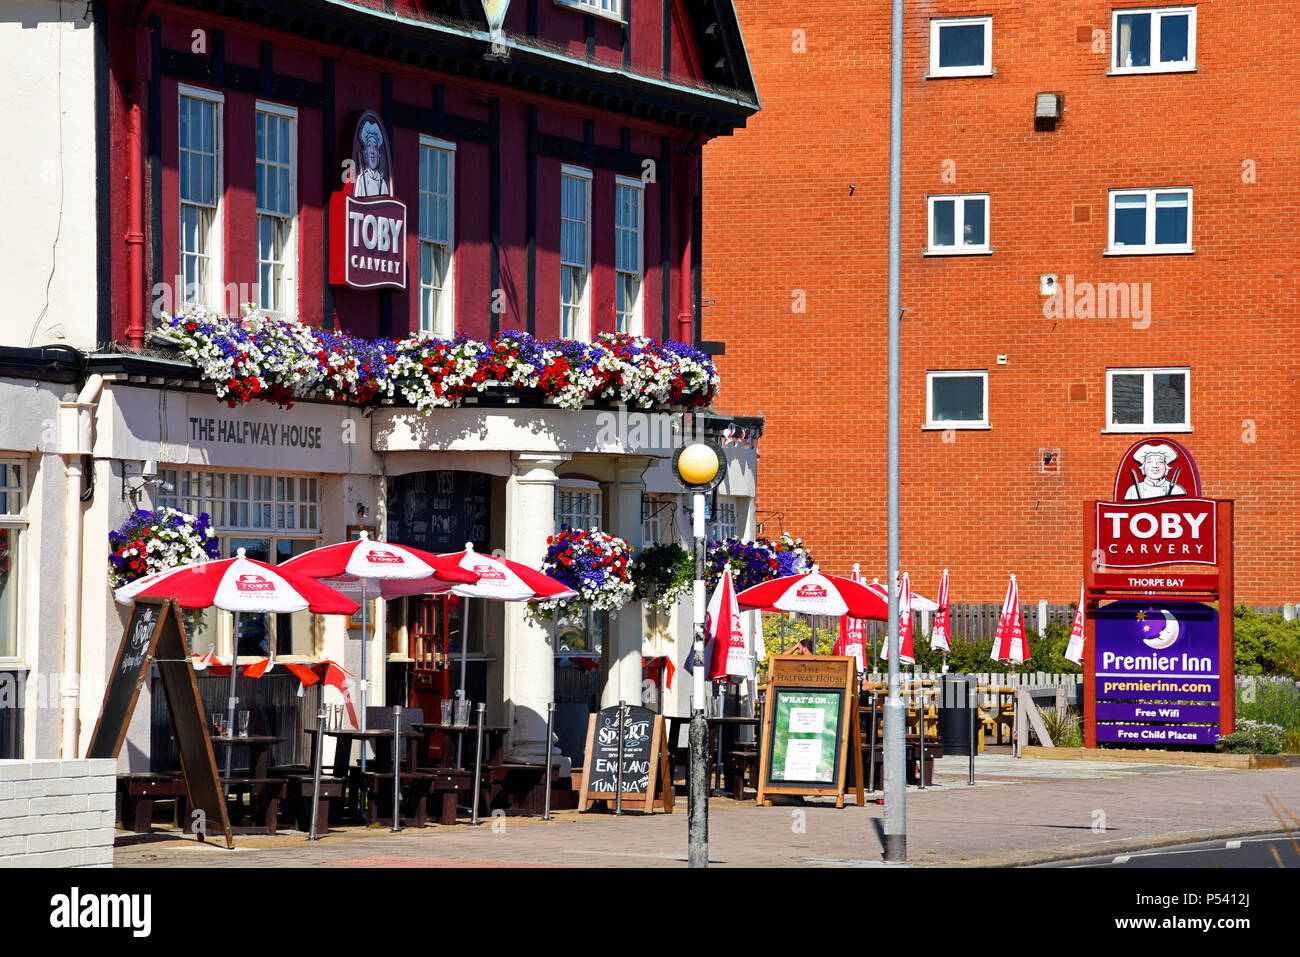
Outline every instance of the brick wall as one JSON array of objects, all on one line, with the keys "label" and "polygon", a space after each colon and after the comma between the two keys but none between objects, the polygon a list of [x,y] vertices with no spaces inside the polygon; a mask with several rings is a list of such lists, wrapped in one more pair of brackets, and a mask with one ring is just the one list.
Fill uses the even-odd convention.
[{"label": "brick wall", "polygon": [[[1109,496],[1114,472],[1133,434],[1103,434],[1107,367],[1190,367],[1190,433],[1178,436],[1197,458],[1207,496],[1236,499],[1237,600],[1271,605],[1300,597],[1300,523],[1290,502],[1300,487],[1300,353],[1294,336],[1300,314],[1300,193],[1292,173],[1300,154],[1292,79],[1300,69],[1300,3],[1270,6],[1268,30],[1225,2],[1198,5],[1196,72],[1141,76],[1108,76],[1112,3],[1092,0],[940,0],[908,7],[905,44],[902,234],[901,553],[915,583],[934,592],[943,567],[951,569],[953,601],[1000,601],[1012,571],[1024,594],[1056,602],[1074,601],[1083,567],[1081,502]],[[884,575],[886,558],[887,212],[889,89],[889,3],[865,0],[844,17],[792,0],[746,0],[737,6],[764,108],[746,128],[705,147],[703,337],[727,342],[718,408],[766,414],[757,520],[781,511],[783,528],[802,536],[828,571],[844,574],[858,560],[867,576]],[[1192,255],[1106,256],[1109,189],[1192,186]],[[993,77],[927,79],[930,16],[993,15]],[[1045,318],[1040,274],[1091,282],[1150,283],[1150,318]],[[989,193],[991,256],[927,257],[927,194]],[[988,370],[988,431],[924,431],[926,370]],[[1034,100],[1040,90],[1064,94],[1065,116],[1052,131],[1035,129]],[[1041,471],[1042,448],[1060,449],[1059,471]],[[1107,53],[1093,51],[1093,29],[1102,31]],[[791,311],[802,292],[807,312]]]},{"label": "brick wall", "polygon": [[65,760],[48,759],[28,761],[0,760],[0,867],[54,867],[111,866],[114,836],[116,761],[111,759],[87,759]]}]

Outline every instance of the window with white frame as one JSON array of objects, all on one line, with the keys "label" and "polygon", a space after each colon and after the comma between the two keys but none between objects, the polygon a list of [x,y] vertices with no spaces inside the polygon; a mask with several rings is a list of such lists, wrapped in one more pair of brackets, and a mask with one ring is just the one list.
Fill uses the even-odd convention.
[{"label": "window with white frame", "polygon": [[964,76],[986,76],[992,74],[991,46],[992,16],[934,19],[930,20],[930,77]]},{"label": "window with white frame", "polygon": [[927,251],[933,254],[965,254],[989,252],[989,194],[966,194],[968,195],[928,196],[929,245]]},{"label": "window with white frame", "polygon": [[221,246],[222,148],[222,112],[224,99],[221,93],[182,85],[179,92],[178,138],[180,273],[185,287],[176,294],[182,304],[221,308],[221,293],[223,286]]},{"label": "window with white frame", "polygon": [[927,373],[926,411],[926,427],[941,428],[988,428],[988,377],[986,371],[968,370],[964,371],[935,371]]},{"label": "window with white frame", "polygon": [[643,331],[642,305],[643,251],[643,228],[644,188],[640,180],[619,176],[616,183],[615,235],[616,255],[615,259],[616,279],[616,332],[641,335]]},{"label": "window with white frame", "polygon": [[645,545],[667,544],[677,540],[676,531],[674,525],[677,513],[677,496],[647,494],[642,494],[642,536]]},{"label": "window with white frame", "polygon": [[1189,188],[1111,190],[1109,196],[1109,254],[1139,254],[1191,252],[1192,192]]},{"label": "window with white frame", "polygon": [[22,577],[20,555],[22,535],[26,528],[24,468],[20,462],[0,460],[0,659],[15,658],[19,655],[18,641],[19,627],[19,602]]},{"label": "window with white frame", "polygon": [[1196,23],[1196,6],[1179,6],[1138,9],[1115,9],[1112,14],[1112,73],[1145,73],[1190,71],[1195,69]]},{"label": "window with white frame", "polygon": [[1107,431],[1136,432],[1182,430],[1190,430],[1189,368],[1156,368],[1152,369],[1107,369]]},{"label": "window with white frame", "polygon": [[729,498],[719,497],[715,504],[711,504],[709,510],[707,532],[710,541],[722,541],[738,537],[737,514],[737,506],[735,501]]},{"label": "window with white frame", "polygon": [[570,8],[598,16],[623,22],[624,18],[623,11],[624,0],[555,0],[556,5]]},{"label": "window with white frame", "polygon": [[589,170],[566,165],[562,167],[561,200],[561,338],[589,339],[590,217],[590,206],[592,175]]},{"label": "window with white frame", "polygon": [[454,200],[455,144],[423,135],[420,140],[419,187],[419,327],[421,334],[449,338],[454,337]]},{"label": "window with white frame", "polygon": [[258,101],[256,113],[256,157],[258,300],[261,309],[278,316],[292,317],[296,316],[297,216],[297,112],[294,108]]},{"label": "window with white frame", "polygon": [[[206,511],[220,540],[222,554],[231,558],[243,547],[246,557],[276,565],[320,544],[319,478],[310,476],[197,470],[161,469],[159,475],[174,491],[158,494],[157,505],[175,508],[193,516]],[[314,656],[319,627],[316,617],[306,611],[289,614],[241,615],[238,654],[267,656],[273,648],[277,655]],[[202,650],[214,643],[228,655],[230,638],[219,616],[210,609],[186,615],[192,646]]]}]

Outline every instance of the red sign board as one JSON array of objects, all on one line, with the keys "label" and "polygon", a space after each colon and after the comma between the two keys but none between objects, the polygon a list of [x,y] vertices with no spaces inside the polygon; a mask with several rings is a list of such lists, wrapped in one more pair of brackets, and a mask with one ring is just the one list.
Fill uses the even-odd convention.
[{"label": "red sign board", "polygon": [[1143,567],[1187,563],[1217,565],[1217,501],[1205,499],[1194,499],[1180,496],[1153,501],[1110,503],[1096,502],[1096,547],[1100,554],[1097,565],[1107,567]]},{"label": "red sign board", "polygon": [[332,194],[330,202],[330,282],[361,290],[384,289],[406,290],[408,240],[406,206],[394,197],[391,155],[383,122],[373,111],[366,111],[357,120],[349,169],[350,175],[345,190]]},{"label": "red sign board", "polygon": [[1093,581],[1093,588],[1098,591],[1139,590],[1153,592],[1214,592],[1220,583],[1218,575],[1175,575],[1140,573],[1127,573],[1125,574],[1097,574]]}]

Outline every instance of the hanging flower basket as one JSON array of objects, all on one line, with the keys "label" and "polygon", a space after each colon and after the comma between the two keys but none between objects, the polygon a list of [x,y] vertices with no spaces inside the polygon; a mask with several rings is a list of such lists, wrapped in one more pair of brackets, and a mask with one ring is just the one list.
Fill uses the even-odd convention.
[{"label": "hanging flower basket", "polygon": [[529,607],[536,620],[546,621],[557,613],[561,622],[579,622],[588,610],[616,612],[633,599],[634,585],[630,571],[630,547],[625,540],[594,529],[582,530],[563,525],[559,533],[548,537],[548,550],[540,571],[579,593],[575,598],[532,603]]},{"label": "hanging flower basket", "polygon": [[724,568],[730,566],[737,593],[771,579],[804,573],[810,567],[811,561],[800,540],[787,535],[776,542],[761,538],[751,542],[733,538],[710,543],[706,552],[707,587],[710,593],[716,588]]},{"label": "hanging flower basket", "polygon": [[114,587],[120,587],[145,575],[180,565],[220,558],[220,544],[211,525],[210,516],[206,513],[192,516],[171,508],[164,507],[154,510],[135,510],[117,530],[109,532],[110,553],[109,558]]},{"label": "hanging flower basket", "polygon": [[694,573],[694,561],[692,555],[678,543],[644,546],[633,561],[633,576],[636,589],[632,599],[645,602],[663,611],[670,611],[692,592]]}]

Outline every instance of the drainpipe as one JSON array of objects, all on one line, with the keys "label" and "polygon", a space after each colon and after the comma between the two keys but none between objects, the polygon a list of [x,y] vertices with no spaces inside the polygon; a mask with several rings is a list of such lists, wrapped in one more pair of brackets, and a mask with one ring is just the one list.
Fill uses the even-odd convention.
[{"label": "drainpipe", "polygon": [[684,148],[683,176],[686,186],[678,192],[682,256],[680,270],[680,288],[678,324],[678,340],[687,344],[695,344],[693,289],[693,247],[694,201],[699,192],[698,183],[699,150],[706,138],[703,134],[696,134]]},{"label": "drainpipe", "polygon": [[79,688],[82,575],[82,460],[93,453],[92,430],[93,417],[103,386],[103,377],[97,374],[89,377],[75,401],[61,402],[59,408],[59,452],[65,464],[65,587],[63,653],[60,705],[61,709],[60,756],[65,759],[78,757],[79,724]]},{"label": "drainpipe", "polygon": [[130,347],[138,351],[143,347],[145,333],[144,260],[144,189],[145,175],[142,144],[143,132],[142,114],[150,72],[148,18],[152,4],[151,0],[142,0],[136,10],[133,33],[135,45],[128,119],[128,229],[125,237],[128,253],[128,320],[127,337]]}]

